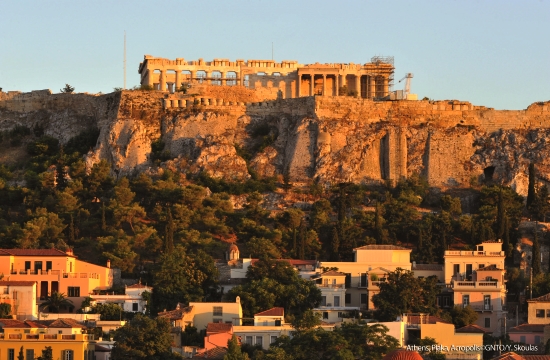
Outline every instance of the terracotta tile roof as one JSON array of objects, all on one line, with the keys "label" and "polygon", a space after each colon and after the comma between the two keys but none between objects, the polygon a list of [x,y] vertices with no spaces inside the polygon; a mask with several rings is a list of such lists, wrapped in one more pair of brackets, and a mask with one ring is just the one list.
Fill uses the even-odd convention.
[{"label": "terracotta tile roof", "polygon": [[36,284],[36,282],[32,281],[0,281],[0,286],[32,286]]},{"label": "terracotta tile roof", "polygon": [[509,352],[496,357],[492,359],[495,360],[525,360],[524,356],[519,355],[513,352]]},{"label": "terracotta tile roof", "polygon": [[491,264],[491,265],[481,268],[480,267],[477,271],[487,271],[504,270],[499,268],[494,264]]},{"label": "terracotta tile roof", "polygon": [[521,324],[521,325],[511,328],[507,331],[510,333],[519,333],[544,332],[544,327],[547,325],[543,324]]},{"label": "terracotta tile roof", "polygon": [[255,316],[284,316],[284,308],[282,307],[275,307],[268,310],[266,310],[256,314],[253,315]]},{"label": "terracotta tile roof", "polygon": [[190,306],[186,307],[178,307],[174,310],[166,311],[158,313],[158,317],[166,318],[170,320],[180,320],[184,318],[184,317],[192,312],[193,308],[193,306]]},{"label": "terracotta tile roof", "polygon": [[550,360],[550,355],[523,355],[522,357],[526,360]]},{"label": "terracotta tile roof", "polygon": [[7,256],[11,255],[16,256],[74,256],[66,253],[60,250],[56,249],[0,249],[0,256]]},{"label": "terracotta tile roof", "polygon": [[483,328],[475,324],[471,324],[460,328],[455,330],[458,333],[491,333],[491,331],[486,330]]},{"label": "terracotta tile roof", "polygon": [[207,334],[212,333],[223,333],[230,332],[232,333],[233,326],[232,324],[222,323],[208,323],[207,326],[206,330]]},{"label": "terracotta tile roof", "polygon": [[36,321],[23,321],[11,319],[0,319],[0,327],[7,328],[45,328],[48,327]]},{"label": "terracotta tile roof", "polygon": [[413,264],[412,269],[412,271],[417,270],[422,270],[439,271],[443,270],[443,267],[445,267],[441,264]]},{"label": "terracotta tile roof", "polygon": [[527,302],[550,302],[550,293],[539,297],[527,300]]},{"label": "terracotta tile roof", "polygon": [[199,358],[218,359],[224,359],[225,354],[227,353],[227,349],[225,348],[217,347],[198,354],[193,357],[195,358]]},{"label": "terracotta tile roof", "polygon": [[398,349],[390,352],[386,355],[384,356],[383,360],[422,360],[423,358],[418,352],[404,349]]},{"label": "terracotta tile roof", "polygon": [[86,326],[79,322],[73,319],[65,318],[59,318],[61,319],[51,320],[43,320],[37,321],[37,322],[46,326],[49,328],[86,328]]},{"label": "terracotta tile roof", "polygon": [[353,249],[356,250],[406,250],[413,251],[410,249],[394,245],[367,245]]}]

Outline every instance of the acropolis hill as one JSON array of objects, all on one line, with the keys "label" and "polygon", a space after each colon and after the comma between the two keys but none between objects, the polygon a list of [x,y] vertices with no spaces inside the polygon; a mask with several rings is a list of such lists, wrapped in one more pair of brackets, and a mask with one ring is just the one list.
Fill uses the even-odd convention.
[{"label": "acropolis hill", "polygon": [[[166,90],[122,91],[104,95],[74,94],[52,94],[48,91],[0,93],[0,129],[9,129],[18,124],[43,127],[46,134],[65,141],[87,128],[96,126],[101,130],[97,144],[86,156],[88,166],[104,158],[111,163],[114,174],[121,175],[144,171],[155,173],[158,169],[152,160],[152,144],[161,138],[166,159],[160,166],[178,171],[196,173],[204,171],[214,177],[237,180],[249,178],[249,168],[263,176],[288,174],[293,182],[305,182],[315,179],[322,183],[395,181],[415,173],[425,176],[433,187],[467,187],[471,182],[491,178],[496,182],[513,186],[520,195],[527,193],[527,166],[535,161],[542,181],[550,181],[550,135],[550,102],[535,103],[521,111],[500,111],[462,101],[401,100],[389,101],[379,100],[390,91],[386,86],[393,76],[393,65],[378,63],[379,71],[372,74],[371,63],[347,68],[342,64],[303,66],[293,62],[272,63],[257,61],[259,68],[243,77],[253,64],[250,60],[244,65],[223,60],[208,63],[146,58],[139,68],[142,84]],[[241,71],[234,78],[190,75],[195,71],[219,71],[224,68]],[[355,89],[351,96],[337,96],[337,90],[344,84]],[[236,145],[252,154],[248,162],[237,154]],[[174,91],[182,85],[187,88],[187,93]],[[184,77],[183,71],[190,71],[189,77]],[[371,91],[371,78],[375,85]]]}]

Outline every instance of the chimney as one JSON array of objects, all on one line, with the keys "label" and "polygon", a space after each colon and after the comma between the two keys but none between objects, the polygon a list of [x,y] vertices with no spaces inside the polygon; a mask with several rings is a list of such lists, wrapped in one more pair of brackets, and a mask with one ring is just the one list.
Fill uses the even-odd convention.
[{"label": "chimney", "polygon": [[107,266],[106,264],[107,268],[111,268],[111,262],[108,258],[107,262]]},{"label": "chimney", "polygon": [[74,256],[74,253],[72,249],[70,248],[68,248],[65,252],[66,254],[70,256]]}]

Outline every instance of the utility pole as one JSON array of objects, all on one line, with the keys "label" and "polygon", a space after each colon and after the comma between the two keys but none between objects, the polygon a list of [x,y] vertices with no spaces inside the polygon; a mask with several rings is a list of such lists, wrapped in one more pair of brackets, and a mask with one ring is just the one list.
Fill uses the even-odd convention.
[{"label": "utility pole", "polygon": [[124,75],[124,83],[123,88],[125,91],[126,87],[126,31],[124,31],[124,57],[123,61]]}]

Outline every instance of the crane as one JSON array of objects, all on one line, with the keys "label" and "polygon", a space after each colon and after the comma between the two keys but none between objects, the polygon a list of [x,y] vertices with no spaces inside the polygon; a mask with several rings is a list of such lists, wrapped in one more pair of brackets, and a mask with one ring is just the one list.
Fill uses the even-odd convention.
[{"label": "crane", "polygon": [[406,99],[408,94],[410,94],[410,90],[411,80],[413,77],[413,73],[406,73],[406,74],[403,78],[398,81],[400,83],[404,80],[406,79],[404,93],[404,98]]}]

